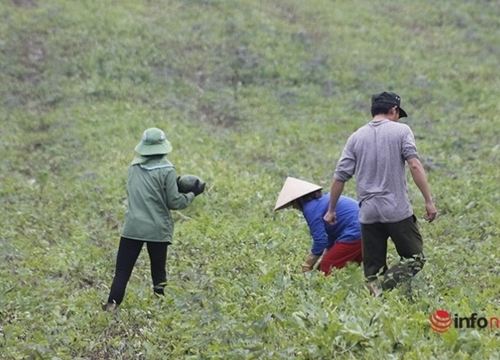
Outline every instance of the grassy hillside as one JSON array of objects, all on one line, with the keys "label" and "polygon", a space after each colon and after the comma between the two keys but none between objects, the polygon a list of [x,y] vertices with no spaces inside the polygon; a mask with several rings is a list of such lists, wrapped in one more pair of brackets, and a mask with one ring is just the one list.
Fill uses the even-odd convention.
[{"label": "grassy hillside", "polygon": [[[0,358],[5,359],[464,359],[497,359],[499,329],[450,329],[440,336],[429,329],[429,315],[441,308],[460,316],[500,317],[499,279],[500,194],[498,190],[499,166],[500,89],[498,82],[500,50],[500,8],[497,1],[477,0],[422,1],[182,0],[115,1],[9,0],[0,3],[0,207]],[[397,290],[375,299],[367,295],[361,269],[353,266],[326,277],[316,273],[301,274],[300,265],[311,244],[305,220],[293,210],[273,213],[273,206],[286,176],[294,176],[328,187],[337,160],[348,135],[369,120],[370,95],[385,89],[400,94],[424,164],[440,214],[433,224],[421,223],[428,263],[416,279],[410,294]],[[126,170],[143,130],[152,126],[162,127],[175,148],[170,157],[179,173],[195,173],[206,179],[209,189],[187,209],[175,213],[176,233],[167,260],[169,283],[165,299],[152,296],[147,254],[141,254],[118,315],[100,312],[112,280],[118,240],[126,206],[125,182]],[[424,214],[423,198],[411,181],[410,192],[418,218]],[[348,182],[344,193],[355,196],[355,181]],[[388,257],[397,261],[393,246]]]}]

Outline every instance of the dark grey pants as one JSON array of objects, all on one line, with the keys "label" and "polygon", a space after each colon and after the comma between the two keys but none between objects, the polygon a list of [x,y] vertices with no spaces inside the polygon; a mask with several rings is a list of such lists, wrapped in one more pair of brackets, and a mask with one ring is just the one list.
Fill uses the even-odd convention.
[{"label": "dark grey pants", "polygon": [[[377,279],[378,275],[390,274],[396,277],[395,281],[390,281],[385,284],[387,288],[391,288],[397,285],[401,277],[405,278],[415,275],[423,266],[425,262],[425,258],[423,252],[423,241],[418,226],[416,217],[413,214],[411,217],[395,223],[383,223],[361,224],[364,274],[368,281],[372,281]],[[396,265],[394,268],[388,269],[386,260],[387,256],[387,245],[389,236],[394,244],[397,252],[400,256],[402,260],[407,259],[409,260],[402,265]]]},{"label": "dark grey pants", "polygon": [[150,242],[128,239],[121,236],[117,257],[115,274],[108,299],[108,303],[114,303],[120,305],[123,300],[127,284],[130,278],[134,266],[145,242],[150,260],[151,274],[155,293],[159,294],[163,294],[163,290],[166,279],[166,260],[168,245],[166,242]]}]

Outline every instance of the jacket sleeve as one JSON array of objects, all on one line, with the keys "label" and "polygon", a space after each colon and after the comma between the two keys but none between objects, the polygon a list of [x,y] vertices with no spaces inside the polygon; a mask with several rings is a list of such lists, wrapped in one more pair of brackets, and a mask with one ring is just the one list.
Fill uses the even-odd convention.
[{"label": "jacket sleeve", "polygon": [[405,126],[404,129],[406,130],[403,135],[402,144],[402,155],[405,160],[409,160],[410,159],[416,157],[418,158],[418,154],[415,143],[415,139],[412,131],[409,126]]},{"label": "jacket sleeve", "polygon": [[165,188],[167,204],[168,208],[172,210],[181,210],[189,206],[195,197],[194,193],[190,192],[186,194],[182,193],[179,193],[177,183],[177,174],[175,169],[170,169],[167,173],[164,184]]},{"label": "jacket sleeve", "polygon": [[345,182],[352,178],[355,172],[356,158],[352,149],[353,144],[352,135],[351,136],[346,143],[341,156],[337,164],[334,174],[334,178],[339,181]]},{"label": "jacket sleeve", "polygon": [[311,251],[312,255],[320,256],[327,247],[328,245],[328,236],[325,229],[325,225],[321,217],[315,217],[308,222],[310,233],[313,240]]}]

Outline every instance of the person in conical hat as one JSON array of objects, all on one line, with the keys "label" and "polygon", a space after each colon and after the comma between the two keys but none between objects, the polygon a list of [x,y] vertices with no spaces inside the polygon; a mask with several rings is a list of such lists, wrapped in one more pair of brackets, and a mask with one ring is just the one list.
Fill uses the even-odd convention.
[{"label": "person in conical hat", "polygon": [[348,262],[355,262],[359,265],[362,261],[361,232],[360,225],[358,220],[359,206],[356,200],[346,196],[341,196],[336,207],[337,218],[335,224],[327,224],[323,219],[329,207],[329,194],[322,194],[322,187],[306,181],[291,177],[287,177],[276,202],[274,211],[291,207],[301,211],[308,225],[312,239],[312,246],[302,265],[302,272],[311,271],[322,255],[324,255],[318,267],[325,275],[329,275],[332,268],[343,268]]}]

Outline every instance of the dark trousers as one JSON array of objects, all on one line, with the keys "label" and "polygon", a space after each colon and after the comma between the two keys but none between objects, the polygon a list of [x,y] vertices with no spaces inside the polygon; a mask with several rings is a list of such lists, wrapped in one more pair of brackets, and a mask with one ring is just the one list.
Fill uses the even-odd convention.
[{"label": "dark trousers", "polygon": [[398,253],[402,259],[411,259],[407,266],[410,276],[415,275],[421,268],[425,262],[423,251],[423,241],[418,226],[416,217],[413,214],[411,217],[395,223],[385,223],[361,224],[364,274],[368,281],[376,280],[378,275],[386,274],[388,269],[386,261],[387,251],[387,241],[390,236]]},{"label": "dark trousers", "polygon": [[166,260],[168,243],[164,242],[150,242],[128,239],[121,236],[117,257],[115,274],[108,299],[108,303],[114,303],[120,305],[123,300],[127,284],[130,278],[134,266],[140,253],[144,243],[146,243],[150,261],[151,273],[155,293],[163,294],[164,283],[166,282]]}]

